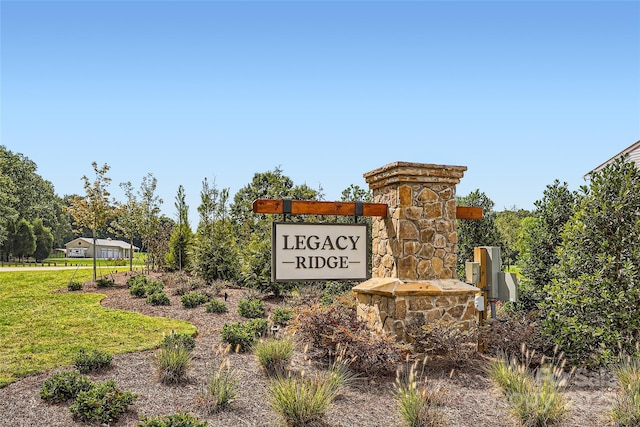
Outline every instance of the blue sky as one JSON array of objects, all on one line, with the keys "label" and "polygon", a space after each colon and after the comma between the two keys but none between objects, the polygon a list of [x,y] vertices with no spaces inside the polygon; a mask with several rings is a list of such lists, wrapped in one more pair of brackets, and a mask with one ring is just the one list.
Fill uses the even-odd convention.
[{"label": "blue sky", "polygon": [[1,144],[36,161],[39,174],[53,183],[58,194],[83,193],[81,175],[92,173],[91,161],[110,164],[113,194],[120,198],[118,183],[130,180],[137,187],[145,174],[154,173],[165,213],[173,217],[175,192],[181,183],[194,212],[204,177],[233,193],[250,182],[253,174],[280,167],[295,183],[324,188],[325,200],[339,200],[342,190],[353,184],[366,188],[363,173],[397,160],[469,167],[457,190],[459,196],[480,188],[495,202],[496,211],[515,206],[531,210],[547,185],[558,179],[575,189],[584,184],[583,175],[640,138],[640,1],[407,1],[230,2],[208,1],[4,1],[0,2]]}]

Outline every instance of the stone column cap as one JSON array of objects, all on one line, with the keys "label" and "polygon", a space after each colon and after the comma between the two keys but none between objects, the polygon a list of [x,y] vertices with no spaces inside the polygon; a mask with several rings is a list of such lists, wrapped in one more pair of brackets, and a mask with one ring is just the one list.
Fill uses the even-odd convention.
[{"label": "stone column cap", "polygon": [[444,183],[452,185],[458,184],[463,176],[468,167],[464,166],[458,166],[402,162],[398,161],[386,165],[366,173],[363,176],[371,189],[376,189],[385,187],[394,184],[409,183]]},{"label": "stone column cap", "polygon": [[357,293],[381,295],[390,297],[401,296],[442,295],[480,294],[480,289],[456,279],[440,279],[416,281],[405,281],[395,278],[372,278],[354,287],[353,291]]}]

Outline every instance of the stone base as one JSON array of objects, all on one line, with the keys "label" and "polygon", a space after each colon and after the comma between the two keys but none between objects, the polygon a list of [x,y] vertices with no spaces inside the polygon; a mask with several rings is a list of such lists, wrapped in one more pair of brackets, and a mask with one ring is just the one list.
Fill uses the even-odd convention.
[{"label": "stone base", "polygon": [[423,325],[438,319],[459,323],[465,329],[470,327],[477,322],[478,315],[474,303],[475,296],[480,295],[480,289],[455,279],[446,279],[415,281],[404,281],[394,278],[373,278],[353,288],[357,295],[357,309],[358,317],[366,321],[371,328],[381,331],[383,330],[395,336],[398,341],[410,343],[414,340],[406,332],[409,326]]}]

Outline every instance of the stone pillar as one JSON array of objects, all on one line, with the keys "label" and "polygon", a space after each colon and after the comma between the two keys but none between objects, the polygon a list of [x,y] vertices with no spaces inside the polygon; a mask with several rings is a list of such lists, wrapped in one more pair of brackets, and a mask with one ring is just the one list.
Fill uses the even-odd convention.
[{"label": "stone pillar", "polygon": [[457,237],[456,230],[456,196],[455,187],[459,182],[467,168],[462,166],[448,166],[402,162],[395,162],[364,174],[365,180],[373,191],[373,202],[388,204],[388,214],[386,218],[374,217],[372,228],[372,245],[373,262],[372,277],[395,277],[402,280],[457,279],[456,268]]},{"label": "stone pillar", "polygon": [[456,211],[456,187],[467,168],[462,166],[451,166],[402,162],[395,162],[364,174],[365,180],[373,191],[373,202],[388,204],[387,218],[374,217],[372,228],[372,278],[354,288],[358,299],[357,308],[359,316],[367,321],[371,327],[392,333],[399,341],[412,342],[411,337],[406,333],[410,326],[424,324],[437,319],[441,319],[460,323],[463,327],[470,327],[477,317],[473,299],[479,293],[479,289],[458,280],[456,271],[457,255]]}]

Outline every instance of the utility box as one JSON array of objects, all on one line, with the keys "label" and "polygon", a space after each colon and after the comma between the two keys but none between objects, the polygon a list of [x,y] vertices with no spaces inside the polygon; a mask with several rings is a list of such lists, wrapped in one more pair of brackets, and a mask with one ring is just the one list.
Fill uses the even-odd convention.
[{"label": "utility box", "polygon": [[486,285],[488,289],[488,299],[492,300],[509,301],[516,302],[518,298],[518,282],[515,274],[511,273],[504,273],[502,270],[502,263],[500,247],[481,246],[474,249],[474,261],[480,263],[480,267],[481,275],[484,274],[486,278]]},{"label": "utility box", "polygon": [[510,273],[500,272],[499,278],[498,293],[498,300],[505,301],[518,302],[518,286],[517,275],[514,273]]},{"label": "utility box", "polygon": [[466,282],[470,284],[475,286],[479,283],[480,279],[480,262],[471,262],[467,261],[465,264],[465,270]]}]

